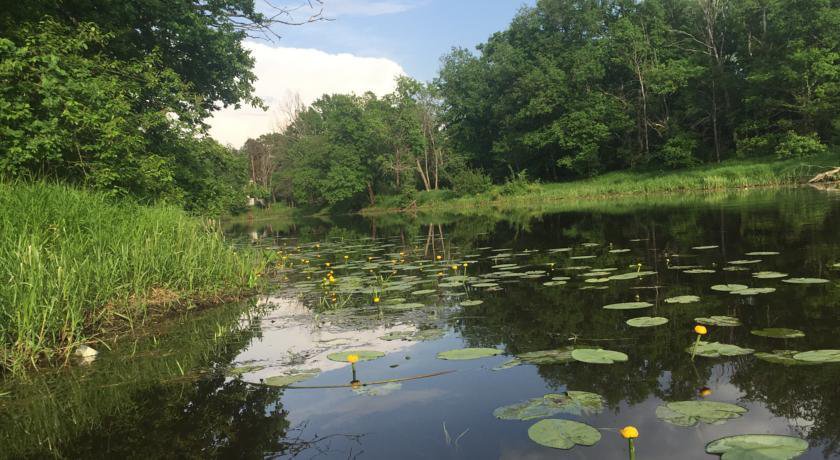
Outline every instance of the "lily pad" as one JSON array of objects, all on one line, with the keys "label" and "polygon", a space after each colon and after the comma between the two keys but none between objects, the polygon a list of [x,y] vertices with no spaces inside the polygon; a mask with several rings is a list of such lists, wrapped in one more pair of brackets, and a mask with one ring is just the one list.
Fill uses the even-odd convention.
[{"label": "lily pad", "polygon": [[626,253],[632,251],[629,249],[615,249],[608,251],[608,252],[612,254],[617,254]]},{"label": "lily pad", "polygon": [[787,460],[795,458],[803,454],[809,447],[808,442],[800,438],[783,435],[761,434],[746,434],[726,437],[710,442],[706,447],[706,453],[716,455],[721,455],[722,460]]},{"label": "lily pad", "polygon": [[729,292],[736,291],[749,288],[748,286],[739,284],[724,284],[718,285],[711,286],[711,290],[722,292]]},{"label": "lily pad", "polygon": [[487,288],[498,287],[499,285],[498,283],[490,282],[484,282],[480,283],[476,283],[472,285],[473,287],[480,288]]},{"label": "lily pad", "polygon": [[794,359],[794,356],[801,352],[794,350],[774,350],[770,353],[764,352],[757,352],[753,355],[757,358],[767,362],[789,366],[790,365],[807,365],[818,364],[820,363],[802,361]]},{"label": "lily pad", "polygon": [[754,252],[750,252],[745,254],[745,255],[750,256],[771,256],[778,255],[781,253],[774,251],[756,251]]},{"label": "lily pad", "polygon": [[500,365],[493,368],[492,370],[496,371],[503,370],[511,368],[518,366],[522,364],[522,360],[518,358],[514,358],[505,362]]},{"label": "lily pad", "polygon": [[268,378],[262,382],[266,385],[280,387],[286,386],[306,380],[313,378],[319,374],[320,370],[319,369],[307,370],[309,371],[291,373],[291,374],[273,376]]},{"label": "lily pad", "polygon": [[640,317],[629,319],[625,322],[630,326],[633,327],[652,327],[662,325],[668,323],[668,318],[660,317]]},{"label": "lily pad", "polygon": [[752,274],[753,277],[759,279],[773,279],[784,278],[788,276],[788,274],[779,272],[771,271],[760,271]]},{"label": "lily pad", "polygon": [[434,289],[425,289],[423,290],[419,290],[411,292],[412,295],[419,296],[431,294],[438,292]]},{"label": "lily pad", "polygon": [[727,403],[711,401],[681,401],[677,402],[671,402],[657,407],[656,412],[657,418],[674,425],[686,427],[694,426],[699,422],[710,424],[720,424],[730,419],[737,418],[747,412],[747,409],[737,405]]},{"label": "lily pad", "polygon": [[690,354],[692,353],[698,356],[711,357],[713,358],[725,356],[735,356],[748,355],[754,353],[753,349],[744,348],[734,345],[728,344],[724,344],[717,342],[708,342],[700,341],[695,348],[694,344],[690,345],[686,350]]},{"label": "lily pad", "polygon": [[729,316],[712,316],[708,317],[703,317],[695,318],[694,321],[700,324],[714,326],[727,327],[731,327],[740,326],[742,323],[738,318]]},{"label": "lily pad", "polygon": [[571,356],[574,360],[592,364],[612,364],[616,362],[624,362],[628,360],[628,356],[623,353],[611,350],[599,349],[583,349],[579,348],[572,351]]},{"label": "lily pad", "polygon": [[475,306],[483,304],[485,302],[482,300],[467,300],[460,303],[461,306]]},{"label": "lily pad", "polygon": [[410,310],[424,307],[425,305],[421,303],[399,303],[393,304],[383,305],[383,308],[388,310],[397,311]]},{"label": "lily pad", "polygon": [[385,356],[385,353],[379,351],[363,350],[351,350],[347,351],[339,352],[327,355],[327,359],[338,362],[348,362],[347,357],[350,355],[356,355],[360,361],[368,361],[377,359]]},{"label": "lily pad", "polygon": [[719,246],[717,245],[707,245],[703,246],[700,246],[692,247],[693,250],[709,250],[719,248]]},{"label": "lily pad", "polygon": [[493,413],[496,418],[507,420],[529,420],[547,417],[560,413],[567,413],[575,415],[589,415],[603,412],[603,398],[598,394],[580,391],[569,391],[564,394],[547,394],[541,397],[497,408]]},{"label": "lily pad", "polygon": [[732,265],[745,265],[754,264],[762,262],[762,260],[758,259],[749,259],[745,260],[739,260],[729,261],[728,263]]},{"label": "lily pad", "polygon": [[469,360],[476,359],[498,355],[502,353],[502,350],[491,348],[464,348],[462,349],[454,349],[438,353],[436,358],[447,360]]},{"label": "lily pad", "polygon": [[793,284],[819,284],[828,283],[830,280],[819,278],[790,278],[781,281],[783,282]]},{"label": "lily pad", "polygon": [[445,335],[445,331],[441,329],[422,329],[413,334],[411,338],[414,340],[423,341],[429,341],[439,339]]},{"label": "lily pad", "polygon": [[619,303],[606,305],[602,308],[610,310],[627,310],[648,308],[653,306],[653,304],[646,302],[627,302],[623,303]]},{"label": "lily pad", "polygon": [[561,286],[567,284],[567,282],[562,280],[555,280],[553,281],[549,281],[542,283],[543,286],[550,287]]},{"label": "lily pad", "polygon": [[743,289],[735,291],[731,291],[730,294],[734,294],[746,296],[762,294],[767,294],[772,293],[776,291],[776,289],[771,287],[765,287],[761,288],[751,288]]},{"label": "lily pad", "polygon": [[642,277],[656,274],[658,272],[652,271],[640,271],[636,272],[630,272],[621,274],[613,275],[609,277],[612,280],[626,280],[637,279]]},{"label": "lily pad", "polygon": [[379,337],[382,340],[388,341],[403,340],[408,340],[412,337],[413,333],[412,331],[393,331]]},{"label": "lily pad", "polygon": [[758,336],[764,337],[775,338],[781,338],[785,339],[806,337],[805,336],[804,332],[795,329],[783,328],[764,328],[766,329],[752,330],[751,334]]},{"label": "lily pad", "polygon": [[530,439],[539,444],[548,447],[560,449],[571,449],[577,445],[590,446],[598,442],[601,438],[600,432],[596,429],[586,424],[569,420],[547,419],[536,423],[529,428],[528,433]]},{"label": "lily pad", "polygon": [[800,361],[818,363],[840,363],[840,350],[832,349],[823,349],[821,350],[813,350],[795,354],[793,358]]},{"label": "lily pad", "polygon": [[572,352],[576,349],[586,349],[597,348],[578,345],[576,346],[569,346],[551,350],[545,350],[528,352],[517,355],[517,358],[524,362],[531,364],[541,365],[546,364],[554,364],[567,363],[573,361]]},{"label": "lily pad", "polygon": [[700,297],[693,295],[683,295],[685,296],[680,296],[667,298],[663,301],[666,303],[673,304],[683,304],[694,303],[700,301]]}]

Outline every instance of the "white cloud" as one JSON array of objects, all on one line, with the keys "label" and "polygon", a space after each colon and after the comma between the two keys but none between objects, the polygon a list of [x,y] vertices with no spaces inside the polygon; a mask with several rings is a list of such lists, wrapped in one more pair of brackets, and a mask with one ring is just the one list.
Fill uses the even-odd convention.
[{"label": "white cloud", "polygon": [[421,5],[419,2],[384,0],[329,0],[324,7],[324,14],[326,17],[343,16],[376,16],[401,13],[415,8]]},{"label": "white cloud", "polygon": [[254,71],[258,79],[255,85],[255,94],[269,106],[268,112],[248,106],[235,110],[231,107],[219,111],[209,120],[211,136],[222,143],[240,147],[246,140],[275,130],[285,119],[283,108],[297,93],[304,104],[310,104],[324,94],[341,93],[352,93],[361,94],[369,90],[380,96],[395,90],[395,77],[406,74],[400,65],[390,59],[362,57],[349,54],[330,54],[313,49],[273,47],[260,43],[246,41],[245,45],[256,59]]}]

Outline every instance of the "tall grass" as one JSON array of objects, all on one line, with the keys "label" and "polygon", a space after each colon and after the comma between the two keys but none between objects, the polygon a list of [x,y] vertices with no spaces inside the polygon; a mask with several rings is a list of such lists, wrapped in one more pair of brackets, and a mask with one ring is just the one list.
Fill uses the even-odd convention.
[{"label": "tall grass", "polygon": [[[489,207],[500,209],[510,209],[539,206],[569,200],[614,198],[622,195],[638,197],[645,195],[694,191],[698,192],[761,186],[778,186],[800,184],[815,174],[840,163],[840,154],[835,153],[826,156],[781,161],[771,158],[733,161],[673,171],[624,171],[608,173],[591,179],[560,183],[532,184],[524,193],[505,193],[504,186],[495,186],[488,192],[471,196],[441,199],[437,196],[430,196],[420,193],[417,202],[417,209],[433,211],[474,212],[476,208]],[[374,214],[388,210],[381,206],[365,209],[363,213]]]},{"label": "tall grass", "polygon": [[77,345],[100,335],[115,323],[132,321],[145,316],[150,306],[161,304],[183,305],[185,301],[237,293],[246,283],[256,264],[255,256],[248,253],[238,254],[208,224],[177,209],[163,206],[146,207],[128,203],[113,203],[102,195],[45,183],[0,184],[0,336],[2,340],[0,367],[17,370],[56,358],[66,358]]}]

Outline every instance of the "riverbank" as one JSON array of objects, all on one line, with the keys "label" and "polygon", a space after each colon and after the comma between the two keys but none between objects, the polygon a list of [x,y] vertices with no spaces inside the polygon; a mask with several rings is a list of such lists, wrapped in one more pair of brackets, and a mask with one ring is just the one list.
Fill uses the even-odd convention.
[{"label": "riverbank", "polygon": [[469,196],[458,196],[449,191],[420,192],[415,203],[408,207],[400,207],[398,197],[379,197],[378,205],[364,209],[360,212],[365,215],[374,215],[397,212],[414,212],[419,211],[469,214],[482,212],[487,209],[506,210],[527,209],[569,201],[578,204],[580,200],[603,200],[618,197],[636,197],[654,194],[664,194],[694,191],[700,192],[768,186],[780,186],[802,184],[818,173],[840,164],[840,151],[826,156],[781,161],[769,158],[750,160],[731,161],[674,171],[625,171],[609,173],[587,180],[559,183],[535,183],[519,184],[515,187],[496,185],[486,192]]},{"label": "riverbank", "polygon": [[102,194],[88,192],[61,185],[16,183],[0,185],[0,274],[3,278],[0,288],[0,369],[15,372],[42,365],[66,362],[79,345],[112,338],[159,315],[232,300],[249,293],[259,270],[259,255],[252,252],[236,251],[211,224],[168,206],[145,206],[110,200]]}]

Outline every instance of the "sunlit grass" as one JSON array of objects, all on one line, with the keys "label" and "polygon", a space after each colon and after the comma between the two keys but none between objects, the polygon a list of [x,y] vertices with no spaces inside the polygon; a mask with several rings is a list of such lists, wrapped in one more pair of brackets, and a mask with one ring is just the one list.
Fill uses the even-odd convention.
[{"label": "sunlit grass", "polygon": [[113,203],[103,196],[59,185],[18,183],[0,185],[0,323],[0,367],[17,371],[46,361],[66,359],[76,346],[100,335],[116,323],[130,324],[148,313],[150,306],[183,306],[194,300],[206,300],[240,292],[254,271],[256,257],[250,253],[237,253],[208,222],[185,215],[181,210],[164,206],[147,207],[126,203]]}]

